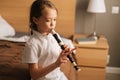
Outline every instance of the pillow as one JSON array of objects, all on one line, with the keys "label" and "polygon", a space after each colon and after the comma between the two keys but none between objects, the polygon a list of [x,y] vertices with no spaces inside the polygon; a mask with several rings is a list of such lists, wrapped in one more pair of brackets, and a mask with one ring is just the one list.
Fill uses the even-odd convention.
[{"label": "pillow", "polygon": [[7,23],[7,20],[6,22],[2,16],[0,16],[0,36],[14,36],[15,35],[15,31],[13,27]]}]

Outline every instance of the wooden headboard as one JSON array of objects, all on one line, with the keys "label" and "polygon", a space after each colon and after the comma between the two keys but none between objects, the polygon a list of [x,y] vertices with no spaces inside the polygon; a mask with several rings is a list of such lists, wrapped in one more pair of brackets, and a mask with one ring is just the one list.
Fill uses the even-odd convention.
[{"label": "wooden headboard", "polygon": [[[0,3],[0,15],[11,25],[12,25],[17,32],[28,32],[29,30],[29,12],[30,6],[34,0],[1,0]],[[62,35],[68,38],[69,37],[74,34],[74,30],[75,14],[75,8],[76,0],[51,0],[55,5],[58,9],[58,18],[57,22],[56,31]]]}]

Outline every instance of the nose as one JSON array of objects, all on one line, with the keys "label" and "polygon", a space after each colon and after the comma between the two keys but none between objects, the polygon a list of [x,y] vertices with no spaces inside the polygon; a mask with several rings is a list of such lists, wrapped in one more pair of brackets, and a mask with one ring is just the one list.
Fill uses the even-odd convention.
[{"label": "nose", "polygon": [[51,20],[51,24],[49,25],[54,26],[55,25],[55,21],[53,20]]}]

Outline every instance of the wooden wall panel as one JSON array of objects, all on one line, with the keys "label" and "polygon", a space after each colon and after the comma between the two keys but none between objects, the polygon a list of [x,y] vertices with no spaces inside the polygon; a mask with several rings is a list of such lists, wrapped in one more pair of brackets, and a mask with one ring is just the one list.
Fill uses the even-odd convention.
[{"label": "wooden wall panel", "polygon": [[25,32],[29,31],[28,30],[29,15],[29,11],[30,5],[31,4],[33,0],[1,0],[0,3],[0,15],[4,18],[5,18],[6,21],[15,28],[16,31]]},{"label": "wooden wall panel", "polygon": [[58,13],[59,11],[58,16],[58,22],[57,20],[58,24],[57,22],[56,32],[57,31],[61,34],[63,34],[63,36],[66,36],[64,37],[72,35],[74,33],[74,29],[75,23],[74,25],[75,21],[75,8],[76,0],[51,0],[55,5],[58,9]]},{"label": "wooden wall panel", "polygon": [[[3,19],[4,17],[7,22],[8,20],[8,23],[14,27],[16,31],[25,32],[27,32],[29,29],[29,12],[30,6],[34,0],[1,0],[0,3],[0,15],[2,15]],[[59,12],[57,24],[56,31],[66,37],[67,37],[71,36],[74,32],[74,24],[75,18],[74,20],[75,16],[75,7],[76,1],[74,0],[51,0],[56,6],[57,7]]]}]

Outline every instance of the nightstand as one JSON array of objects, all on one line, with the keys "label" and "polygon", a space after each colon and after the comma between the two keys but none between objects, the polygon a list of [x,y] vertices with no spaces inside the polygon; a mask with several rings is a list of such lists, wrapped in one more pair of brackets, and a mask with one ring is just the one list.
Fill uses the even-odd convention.
[{"label": "nightstand", "polygon": [[105,80],[106,69],[107,61],[108,50],[109,48],[107,40],[104,36],[100,36],[97,42],[98,43],[92,44],[80,44],[76,43],[76,39],[80,37],[87,37],[87,35],[81,34],[75,34],[73,37],[73,43],[76,48],[77,46],[76,53],[76,58],[77,62],[81,69],[81,70],[77,75],[78,78],[76,79],[81,80]]}]

